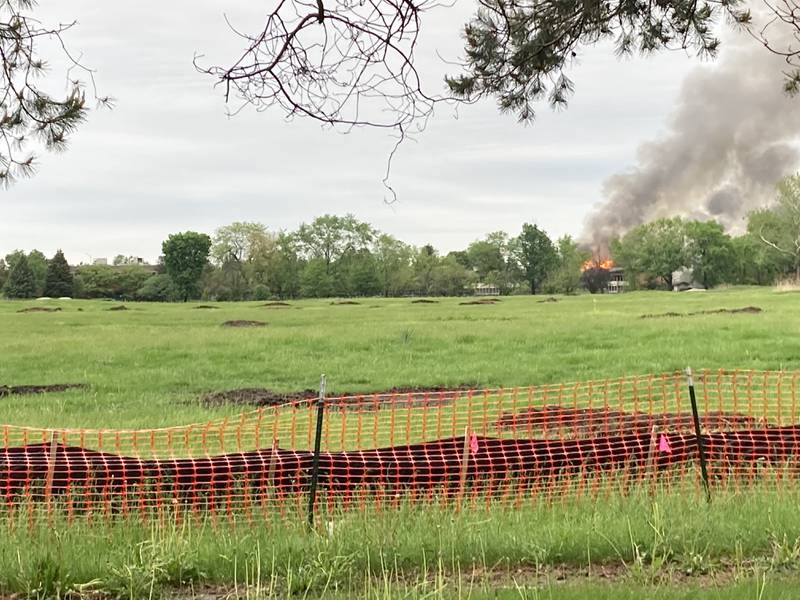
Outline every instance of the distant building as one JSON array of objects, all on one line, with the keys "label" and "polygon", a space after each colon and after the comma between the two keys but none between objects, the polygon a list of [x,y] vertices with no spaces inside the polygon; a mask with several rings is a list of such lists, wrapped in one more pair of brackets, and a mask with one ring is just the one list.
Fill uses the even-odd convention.
[{"label": "distant building", "polygon": [[94,258],[92,262],[93,265],[108,265],[108,261],[107,258]]},{"label": "distant building", "polygon": [[672,273],[672,285],[673,291],[679,292],[680,291],[705,290],[705,287],[694,279],[693,271],[688,268],[684,267],[677,270]]},{"label": "distant building", "polygon": [[609,269],[609,280],[606,289],[607,293],[623,293],[627,284],[625,280],[624,271],[623,267],[613,267]]},{"label": "distant building", "polygon": [[477,283],[472,286],[474,295],[479,296],[495,296],[500,295],[500,290],[499,286],[493,284]]}]

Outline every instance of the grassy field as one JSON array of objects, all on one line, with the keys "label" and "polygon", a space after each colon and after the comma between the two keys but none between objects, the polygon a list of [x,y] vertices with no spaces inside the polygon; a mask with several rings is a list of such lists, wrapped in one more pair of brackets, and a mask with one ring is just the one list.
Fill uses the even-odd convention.
[{"label": "grassy field", "polygon": [[[284,309],[267,309],[256,303],[220,304],[218,310],[195,310],[193,304],[128,304],[128,311],[108,311],[112,303],[96,301],[47,302],[64,310],[54,313],[18,313],[20,309],[44,303],[0,302],[0,385],[86,382],[88,389],[41,397],[4,398],[4,422],[38,426],[127,428],[178,425],[239,412],[235,407],[210,411],[196,402],[203,392],[255,386],[286,391],[317,387],[321,372],[327,374],[330,392],[379,391],[396,386],[523,386],[678,370],[690,365],[696,368],[800,369],[800,294],[778,294],[769,289],[745,288],[691,294],[639,293],[616,296],[574,296],[543,304],[535,297],[505,297],[495,306],[461,306],[458,299],[442,299],[436,304],[413,304],[407,299],[365,299],[358,305],[331,305],[330,301],[302,301]],[[719,314],[641,319],[641,314],[683,313],[754,305],[764,309],[760,314]],[[222,328],[221,322],[236,319],[267,321],[268,327],[248,329]]]},{"label": "grassy field", "polygon": [[[148,428],[200,422],[239,414],[240,406],[205,407],[197,400],[202,393],[254,386],[287,392],[315,387],[324,372],[332,393],[382,390],[398,386],[523,386],[678,370],[682,368],[800,369],[800,294],[779,294],[770,289],[742,288],[692,294],[636,293],[617,296],[576,296],[545,303],[534,297],[503,298],[497,305],[462,306],[459,299],[442,299],[436,304],[413,304],[407,299],[362,299],[359,305],[334,305],[329,301],[292,302],[290,308],[267,308],[258,303],[219,304],[217,310],[197,310],[194,304],[128,304],[128,311],[109,311],[114,303],[96,301],[0,302],[0,385],[86,383],[88,388],[55,394],[1,397],[3,423],[41,427]],[[214,597],[231,593],[241,597],[578,598],[591,594],[599,598],[790,598],[800,570],[800,521],[796,509],[800,493],[757,490],[717,495],[710,509],[699,497],[617,498],[599,503],[580,501],[487,512],[403,509],[395,512],[332,516],[315,532],[306,531],[300,519],[239,525],[130,523],[60,525],[4,523],[0,540],[0,592],[36,597],[107,595],[134,598],[168,595]],[[223,328],[221,322],[237,319],[265,321],[267,327],[249,329]],[[758,306],[761,313],[687,315],[695,312]],[[61,312],[18,313],[30,306],[61,307]],[[640,318],[670,312],[684,316]]]}]

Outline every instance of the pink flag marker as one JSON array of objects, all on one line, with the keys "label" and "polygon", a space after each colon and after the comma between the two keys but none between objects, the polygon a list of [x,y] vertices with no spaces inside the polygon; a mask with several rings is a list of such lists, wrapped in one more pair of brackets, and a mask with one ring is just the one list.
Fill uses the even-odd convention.
[{"label": "pink flag marker", "polygon": [[478,440],[476,435],[473,431],[470,436],[470,451],[473,455],[477,453],[479,449],[479,447]]},{"label": "pink flag marker", "polygon": [[671,447],[667,438],[664,434],[660,434],[659,443],[658,448],[659,452],[664,452],[668,454],[672,453]]}]

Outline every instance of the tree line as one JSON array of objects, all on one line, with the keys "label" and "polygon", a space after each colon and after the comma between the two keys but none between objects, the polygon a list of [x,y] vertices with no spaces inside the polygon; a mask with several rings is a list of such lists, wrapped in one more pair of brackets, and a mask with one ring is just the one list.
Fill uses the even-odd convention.
[{"label": "tree line", "polygon": [[[0,287],[8,298],[60,297],[109,298],[151,301],[177,301],[198,298],[226,301],[364,296],[461,295],[474,293],[479,285],[501,294],[522,293],[574,293],[584,288],[591,292],[605,291],[609,276],[608,265],[591,262],[592,253],[566,235],[554,241],[539,226],[525,223],[516,237],[497,230],[459,250],[443,254],[430,245],[414,247],[351,216],[323,215],[291,232],[273,232],[261,223],[237,222],[218,228],[212,236],[191,231],[173,234],[162,244],[163,259],[153,270],[118,255],[114,265],[82,265],[71,269],[60,250],[49,260],[37,249],[28,253],[18,250],[0,260]],[[610,251],[617,265],[623,268],[629,288],[672,289],[674,271],[688,267],[696,281],[709,288],[722,283],[765,285],[789,276],[800,279],[800,174],[782,180],[774,206],[750,213],[745,234],[731,237],[718,222],[663,218],[639,226],[610,242]]]},{"label": "tree line", "polygon": [[473,293],[476,283],[505,295],[517,291],[564,293],[576,292],[581,284],[581,265],[588,255],[567,235],[554,242],[537,225],[525,224],[518,236],[512,237],[504,232],[491,233],[460,251],[442,254],[431,245],[414,247],[351,216],[323,215],[291,232],[273,232],[261,223],[238,222],[218,228],[212,236],[190,231],[171,235],[162,245],[162,258],[155,269],[119,255],[112,265],[85,265],[61,268],[63,287],[54,288],[46,277],[51,265],[67,265],[60,250],[50,261],[37,249],[27,254],[18,250],[0,260],[0,285],[8,298],[60,297],[133,299],[147,301],[174,301],[198,298],[225,301],[346,296],[463,295]]},{"label": "tree line", "polygon": [[735,284],[768,285],[782,279],[800,280],[800,173],[783,179],[778,185],[776,200],[771,206],[753,211],[748,216],[745,233],[738,236],[729,236],[720,224],[714,221],[689,221],[678,218],[659,219],[639,226],[611,242],[610,249],[616,263],[625,269],[626,279],[633,288],[672,288],[673,273],[683,268],[691,270],[693,279],[708,289],[723,283]]}]

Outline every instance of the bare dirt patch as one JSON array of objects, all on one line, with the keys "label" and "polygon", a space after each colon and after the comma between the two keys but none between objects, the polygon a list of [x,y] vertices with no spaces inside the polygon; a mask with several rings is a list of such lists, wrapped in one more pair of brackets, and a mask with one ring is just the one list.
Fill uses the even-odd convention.
[{"label": "bare dirt patch", "polygon": [[[579,438],[603,435],[632,434],[642,435],[651,432],[653,427],[660,431],[676,431],[682,433],[693,433],[693,417],[691,413],[676,413],[672,412],[658,413],[628,412],[607,408],[578,408],[555,405],[546,405],[542,407],[532,407],[520,412],[503,414],[495,423],[497,430],[515,432],[534,431]],[[718,411],[710,411],[700,418],[702,427],[709,431],[734,430],[751,428],[758,425],[758,419],[748,415]]]},{"label": "bare dirt patch", "polygon": [[[390,405],[401,406],[438,406],[452,403],[456,398],[463,397],[471,387],[464,385],[455,387],[434,386],[426,388],[414,387],[397,387],[381,391],[355,393],[345,392],[326,400],[326,406],[341,409],[376,410]],[[225,391],[207,393],[200,398],[201,404],[211,407],[234,404],[261,407],[269,407],[294,402],[314,402],[318,397],[318,391],[311,389],[289,392],[278,392],[264,388],[244,388]]]},{"label": "bare dirt patch", "polygon": [[416,299],[411,301],[412,304],[435,304],[440,302],[438,300],[426,299]]},{"label": "bare dirt patch", "polygon": [[59,384],[37,385],[7,386],[0,385],[0,397],[15,395],[30,395],[37,394],[61,392],[74,389],[85,389],[87,384],[78,383],[76,384]]},{"label": "bare dirt patch", "polygon": [[289,303],[280,301],[275,301],[269,302],[260,305],[265,308],[275,309],[288,308],[292,306]]},{"label": "bare dirt patch", "polygon": [[264,327],[268,324],[266,322],[249,320],[230,320],[222,323],[222,327],[239,328]]},{"label": "bare dirt patch", "polygon": [[44,313],[59,312],[63,310],[59,307],[30,307],[28,308],[21,309],[16,312],[21,313],[31,313],[46,312]]},{"label": "bare dirt patch", "polygon": [[331,305],[360,305],[361,303],[357,301],[347,300],[343,300],[345,301],[335,301],[331,302]]},{"label": "bare dirt patch", "polygon": [[468,300],[465,302],[459,302],[458,304],[461,306],[478,306],[486,304],[490,305],[499,303],[501,301],[497,298],[482,298],[479,300]]},{"label": "bare dirt patch", "polygon": [[552,303],[559,302],[558,298],[553,297],[549,297],[541,300],[538,300],[537,303]]},{"label": "bare dirt patch", "polygon": [[644,314],[639,317],[643,319],[669,317],[682,317],[719,314],[757,314],[763,312],[762,308],[755,306],[747,306],[745,307],[731,309],[723,308],[697,311],[685,313],[669,312],[657,314]]},{"label": "bare dirt patch", "polygon": [[192,308],[196,309],[215,310],[219,308],[220,307],[209,305],[198,305]]},{"label": "bare dirt patch", "polygon": [[130,310],[127,306],[123,305],[117,305],[119,306],[114,306],[107,309],[109,311],[126,311]]}]

